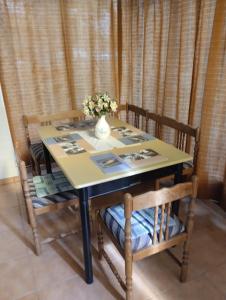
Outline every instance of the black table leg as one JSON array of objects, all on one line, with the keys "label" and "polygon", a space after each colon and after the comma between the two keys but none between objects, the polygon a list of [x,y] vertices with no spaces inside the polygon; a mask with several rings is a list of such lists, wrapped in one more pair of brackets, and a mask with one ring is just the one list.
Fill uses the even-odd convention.
[{"label": "black table leg", "polygon": [[83,252],[84,256],[85,274],[85,279],[88,284],[91,284],[93,281],[92,258],[91,253],[90,228],[89,217],[88,196],[88,188],[84,188],[80,190],[79,191],[80,209],[81,219],[83,238]]},{"label": "black table leg", "polygon": [[52,173],[51,163],[50,158],[50,154],[48,150],[44,144],[43,143],[43,148],[45,160],[46,168],[47,173]]},{"label": "black table leg", "polygon": [[[177,167],[175,174],[174,180],[174,184],[177,184],[182,182],[182,176],[183,164],[178,164]],[[177,201],[173,202],[173,204],[172,209],[174,213],[178,216],[179,212],[179,201]]]}]

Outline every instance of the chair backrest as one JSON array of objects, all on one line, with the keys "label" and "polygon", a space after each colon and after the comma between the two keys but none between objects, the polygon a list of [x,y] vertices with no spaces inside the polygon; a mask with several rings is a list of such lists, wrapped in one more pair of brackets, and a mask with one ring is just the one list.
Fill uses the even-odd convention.
[{"label": "chair backrest", "polygon": [[[196,174],[199,145],[199,139],[200,135],[199,128],[194,128],[191,126],[177,121],[171,118],[164,116],[159,116],[158,123],[158,138],[163,139],[163,131],[165,126],[174,130],[174,145],[179,149],[188,153],[192,153],[193,157],[193,173]],[[193,144],[193,147],[190,146]]]},{"label": "chair backrest", "polygon": [[147,120],[146,116],[147,114],[147,110],[144,109],[135,105],[126,103],[127,104],[119,104],[117,110],[117,112],[113,114],[113,116],[125,121],[130,124],[139,129],[144,130],[142,131],[147,131]]},{"label": "chair backrest", "polygon": [[28,190],[28,185],[27,181],[28,179],[28,175],[26,166],[25,162],[21,159],[20,154],[20,144],[17,140],[15,143],[15,151],[16,161],[19,173],[20,180],[21,186],[25,197],[26,190],[27,192]]},{"label": "chair backrest", "polygon": [[160,137],[160,118],[161,118],[159,114],[151,112],[148,111],[146,116],[147,120],[147,132],[149,132],[151,131],[154,136],[158,138]]},{"label": "chair backrest", "polygon": [[[197,195],[197,187],[198,183],[197,180],[197,176],[192,176],[192,182],[178,184],[170,188],[164,188],[157,191],[151,191],[144,194],[133,197],[132,195],[128,193],[124,195],[125,216],[126,222],[125,227],[125,231],[127,234],[130,233],[131,227],[131,221],[130,221],[133,211],[137,211],[148,208],[154,208],[155,210],[154,218],[153,237],[153,244],[157,243],[162,241],[163,235],[166,242],[169,238],[169,227],[170,217],[172,214],[172,202],[182,199],[186,197],[191,196],[189,212],[193,205]],[[159,208],[161,211],[161,216],[160,225],[158,218]],[[159,234],[157,237],[157,231],[160,227]]]},{"label": "chair backrest", "polygon": [[33,126],[45,126],[50,125],[54,122],[58,121],[71,120],[75,121],[76,120],[80,120],[84,119],[84,115],[82,111],[76,110],[69,110],[71,111],[66,111],[54,114],[46,115],[24,115],[23,117],[23,121],[25,129],[27,141],[29,146],[31,143],[31,132],[30,128]]},{"label": "chair backrest", "polygon": [[119,119],[124,121],[126,120],[127,104],[128,103],[124,104],[120,104],[118,103],[117,111],[113,113],[109,114],[113,117],[115,117]]},{"label": "chair backrest", "polygon": [[127,123],[129,123],[133,125],[135,127],[144,131],[147,131],[147,110],[132,104],[127,104],[127,108],[126,119]]}]

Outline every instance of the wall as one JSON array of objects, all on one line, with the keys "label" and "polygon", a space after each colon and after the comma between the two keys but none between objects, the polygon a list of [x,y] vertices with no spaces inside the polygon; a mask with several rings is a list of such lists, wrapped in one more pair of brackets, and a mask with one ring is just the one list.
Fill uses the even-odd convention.
[{"label": "wall", "polygon": [[5,108],[1,89],[1,85],[0,87],[0,180],[8,178],[17,176],[18,174],[15,158],[13,146],[10,132],[8,122]]}]

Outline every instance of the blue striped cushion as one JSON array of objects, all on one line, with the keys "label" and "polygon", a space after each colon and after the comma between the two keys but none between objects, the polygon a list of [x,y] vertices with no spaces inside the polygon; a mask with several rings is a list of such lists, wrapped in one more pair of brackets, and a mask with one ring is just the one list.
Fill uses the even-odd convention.
[{"label": "blue striped cushion", "polygon": [[34,208],[39,208],[47,206],[51,204],[55,204],[65,202],[69,200],[75,199],[78,198],[75,192],[75,190],[70,188],[69,190],[56,193],[51,195],[47,195],[43,197],[39,197],[37,196],[37,192],[33,179],[28,179],[29,193],[31,197],[32,201],[32,204]]},{"label": "blue striped cushion", "polygon": [[[153,241],[154,217],[154,208],[149,208],[138,211],[133,211],[131,219],[131,233],[132,251],[134,252],[142,249],[152,245]],[[121,204],[105,209],[101,210],[100,214],[104,222],[109,229],[120,244],[122,248],[124,248],[125,234],[125,227],[124,206]],[[172,237],[177,234],[183,231],[184,227],[183,225],[175,215],[174,217],[170,217],[169,228],[169,237]],[[161,211],[159,208],[158,214],[157,237],[160,229],[161,215]],[[165,231],[165,225],[167,216],[165,212],[164,217],[163,233]]]},{"label": "blue striped cushion", "polygon": [[42,143],[35,143],[30,145],[30,152],[31,152],[33,157],[38,161],[36,162],[44,162],[45,160],[43,147]]},{"label": "blue striped cushion", "polygon": [[43,197],[70,190],[73,190],[73,188],[65,176],[62,171],[59,171],[41,176],[37,176],[33,177],[33,182],[35,186],[37,196],[39,197]]}]

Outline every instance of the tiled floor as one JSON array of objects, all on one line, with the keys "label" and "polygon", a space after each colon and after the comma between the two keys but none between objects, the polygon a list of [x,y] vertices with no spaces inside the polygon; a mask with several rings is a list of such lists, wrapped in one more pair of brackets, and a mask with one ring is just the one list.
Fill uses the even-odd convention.
[{"label": "tiled floor", "polygon": [[[93,246],[94,284],[86,285],[83,279],[82,240],[79,234],[65,238],[44,246],[42,255],[38,257],[33,253],[33,244],[30,228],[27,224],[24,204],[19,184],[0,186],[0,300],[45,300],[104,299],[123,299],[123,293],[104,261],[99,262],[95,248],[95,235],[93,239]],[[134,299],[174,300],[179,299],[188,300],[217,300],[226,299],[226,219],[224,214],[220,214],[210,207],[199,201],[196,208],[195,227],[192,241],[190,262],[189,277],[187,283],[181,284],[179,280],[179,269],[173,260],[165,253],[159,254],[134,264]],[[42,238],[49,234],[54,234],[59,230],[64,231],[79,225],[79,219],[68,211],[56,214],[52,214],[48,217],[40,217],[40,231]],[[113,246],[108,242],[107,249],[123,275],[123,261]],[[175,247],[173,251],[179,255],[180,249]]]}]

